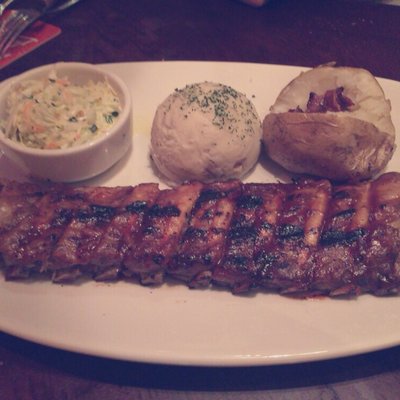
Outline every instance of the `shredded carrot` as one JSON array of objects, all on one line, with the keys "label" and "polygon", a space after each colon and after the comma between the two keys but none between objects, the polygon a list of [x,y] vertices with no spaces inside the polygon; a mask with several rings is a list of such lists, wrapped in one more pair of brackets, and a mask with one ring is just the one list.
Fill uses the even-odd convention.
[{"label": "shredded carrot", "polygon": [[50,142],[44,147],[47,149],[58,149],[59,147],[56,143],[52,142]]},{"label": "shredded carrot", "polygon": [[[63,148],[81,144],[93,140],[92,126],[96,126],[96,133],[104,133],[110,129],[108,121],[103,119],[102,115],[112,115],[114,121],[114,114],[119,115],[120,109],[118,98],[110,85],[106,82],[99,82],[95,84],[91,81],[85,86],[72,85],[67,78],[58,78],[53,70],[45,80],[29,80],[15,90],[10,97],[7,112],[11,122],[7,125],[6,132],[7,137],[31,147],[46,148]],[[99,104],[98,98],[102,100]]]}]

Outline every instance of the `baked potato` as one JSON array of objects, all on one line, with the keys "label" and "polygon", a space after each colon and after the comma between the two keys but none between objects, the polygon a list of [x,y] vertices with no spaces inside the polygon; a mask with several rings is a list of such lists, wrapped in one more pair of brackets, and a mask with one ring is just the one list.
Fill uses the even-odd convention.
[{"label": "baked potato", "polygon": [[290,172],[319,176],[338,181],[358,181],[370,178],[385,168],[395,151],[395,130],[390,116],[391,108],[390,101],[386,99],[383,90],[373,75],[364,69],[344,67],[321,66],[302,73],[283,89],[263,121],[263,143],[269,157]]}]

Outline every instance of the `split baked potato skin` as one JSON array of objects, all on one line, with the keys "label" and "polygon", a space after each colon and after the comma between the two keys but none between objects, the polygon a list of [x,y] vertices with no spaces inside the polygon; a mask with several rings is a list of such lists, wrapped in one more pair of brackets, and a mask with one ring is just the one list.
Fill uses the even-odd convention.
[{"label": "split baked potato skin", "polygon": [[[371,178],[383,170],[393,155],[395,148],[395,130],[390,118],[390,102],[385,99],[383,91],[373,76],[367,71],[354,68],[319,67],[301,75],[284,88],[263,122],[263,142],[267,155],[273,160],[290,172],[318,176],[337,181],[350,181],[355,182]],[[345,89],[344,93],[355,103],[349,111],[333,112],[293,112],[296,107],[305,108],[309,93],[337,88],[342,85]],[[359,76],[361,84],[356,80]]]},{"label": "split baked potato skin", "polygon": [[339,117],[332,114],[327,115],[318,113],[314,114],[288,113],[270,114],[264,119],[263,126],[264,135],[263,140],[269,157],[289,171],[296,173],[315,175],[337,181],[358,181],[368,179],[375,175],[385,167],[392,156],[395,148],[394,137],[384,132],[380,132],[375,126],[367,122],[349,117]]}]

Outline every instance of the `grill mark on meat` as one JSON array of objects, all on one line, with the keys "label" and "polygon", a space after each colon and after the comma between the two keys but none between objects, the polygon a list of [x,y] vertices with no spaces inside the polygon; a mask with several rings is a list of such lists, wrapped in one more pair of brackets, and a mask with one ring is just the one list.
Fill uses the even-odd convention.
[{"label": "grill mark on meat", "polygon": [[176,251],[172,258],[167,271],[172,276],[188,283],[190,287],[203,287],[209,285],[211,278],[211,272],[220,261],[223,255],[226,236],[232,217],[235,206],[235,199],[240,193],[240,182],[236,181],[231,181],[206,185],[202,190],[192,210],[187,228],[184,233]]},{"label": "grill mark on meat", "polygon": [[263,199],[263,206],[258,208],[256,212],[256,217],[255,224],[257,231],[257,236],[255,242],[254,258],[255,266],[255,279],[258,284],[266,286],[261,282],[268,280],[273,267],[278,263],[278,254],[277,252],[278,244],[276,232],[278,228],[279,220],[287,190],[291,190],[292,186],[277,185],[269,184],[264,187],[261,195]]},{"label": "grill mark on meat", "polygon": [[[60,227],[58,231],[62,232],[61,221],[65,221],[68,213],[62,209],[62,204],[78,201],[82,199],[82,195],[71,192],[64,189],[61,193],[58,189],[58,184],[49,188],[43,187],[33,184],[20,184],[12,182],[10,186],[6,186],[7,193],[14,193],[14,206],[19,205],[18,198],[23,200],[29,205],[26,209],[17,207],[17,215],[14,216],[15,221],[19,221],[13,230],[10,230],[2,242],[2,247],[1,251],[6,265],[5,274],[8,279],[14,279],[23,276],[27,276],[34,270],[44,271],[44,265],[48,262],[49,254],[55,243],[56,234],[53,231],[50,235],[46,235],[48,229],[55,227]],[[2,196],[6,192],[2,190]],[[5,199],[3,196],[0,201]],[[60,211],[57,207],[61,207]],[[57,218],[53,217],[57,214]]]},{"label": "grill mark on meat", "polygon": [[89,273],[93,275],[93,267],[91,260],[95,250],[102,238],[104,231],[116,213],[116,208],[125,197],[130,188],[128,187],[120,187],[116,188],[97,188],[94,190],[86,192],[87,201],[85,206],[74,211],[73,217],[66,227],[55,246],[50,258],[54,274],[53,279],[59,282],[67,280],[67,275],[64,270],[69,266],[85,267],[85,272]]},{"label": "grill mark on meat", "polygon": [[346,185],[335,188],[330,205],[329,211],[326,217],[325,226],[321,239],[321,245],[331,245],[337,243],[349,243],[361,236],[365,233],[370,213],[370,196],[371,188],[369,183],[365,183],[355,186]]},{"label": "grill mark on meat", "polygon": [[159,193],[158,185],[154,184],[141,184],[131,190],[121,202],[114,217],[106,228],[103,236],[94,252],[91,262],[96,270],[95,275],[95,280],[109,280],[118,278],[122,271],[122,264],[126,253],[132,249],[138,237],[142,224],[144,215],[153,204]]},{"label": "grill mark on meat", "polygon": [[264,205],[263,191],[265,187],[259,184],[245,184],[240,195],[236,200],[236,206],[233,215],[230,228],[227,234],[224,256],[220,263],[215,268],[212,276],[213,282],[220,285],[229,286],[234,293],[239,293],[247,291],[254,284],[255,266],[254,256],[255,246],[255,242],[258,234],[258,230],[256,224],[257,210]]},{"label": "grill mark on meat", "polygon": [[149,210],[144,220],[142,234],[138,241],[137,245],[127,255],[124,260],[124,263],[129,272],[139,277],[140,281],[144,284],[157,283],[161,283],[167,266],[168,265],[182,234],[186,228],[189,215],[195,203],[198,198],[202,187],[201,183],[196,182],[184,184],[174,189],[161,191],[154,204]]},{"label": "grill mark on meat", "polygon": [[330,205],[329,211],[326,218],[325,229],[321,237],[320,243],[322,248],[314,255],[315,263],[318,267],[313,267],[312,286],[315,291],[330,291],[332,295],[357,294],[358,290],[357,280],[362,280],[366,270],[366,261],[365,257],[369,243],[368,233],[369,218],[371,211],[371,187],[370,183],[363,183],[358,185],[342,185],[335,188]]},{"label": "grill mark on meat", "polygon": [[323,224],[323,218],[326,212],[331,189],[330,183],[326,181],[303,180],[286,188],[286,193],[283,199],[275,231],[275,240],[268,253],[264,252],[260,261],[265,264],[261,270],[260,283],[268,289],[280,289],[283,293],[301,292],[306,291],[310,280],[310,270],[313,264],[313,253],[318,243]]},{"label": "grill mark on meat", "polygon": [[337,244],[349,245],[350,244],[359,238],[365,235],[366,233],[365,229],[359,228],[360,229],[353,230],[349,232],[341,231],[326,231],[322,236],[320,241],[321,245],[326,246]]},{"label": "grill mark on meat", "polygon": [[82,207],[86,206],[85,197],[82,193],[57,193],[59,192],[48,195],[46,204],[41,207],[36,217],[32,222],[32,226],[37,228],[36,234],[31,236],[25,247],[25,254],[24,261],[27,267],[31,268],[40,272],[45,272],[49,269],[55,269],[50,260],[51,254],[60,237],[63,233],[66,227],[73,218],[75,210],[81,209]]},{"label": "grill mark on meat", "polygon": [[221,182],[212,184],[188,183],[173,189],[159,191],[156,184],[146,184],[123,188],[74,188],[62,185],[45,186],[2,181],[0,185],[0,250],[6,279],[27,278],[35,271],[52,276],[53,281],[73,281],[83,274],[99,279],[110,279],[122,276],[138,276],[142,283],[161,282],[165,274],[184,280],[193,288],[211,283],[230,287],[235,294],[255,287],[262,287],[293,295],[327,294],[332,296],[353,295],[369,292],[379,295],[398,293],[400,286],[400,173],[387,173],[374,182],[330,187],[330,182],[304,179],[292,184],[242,184],[238,182]]}]

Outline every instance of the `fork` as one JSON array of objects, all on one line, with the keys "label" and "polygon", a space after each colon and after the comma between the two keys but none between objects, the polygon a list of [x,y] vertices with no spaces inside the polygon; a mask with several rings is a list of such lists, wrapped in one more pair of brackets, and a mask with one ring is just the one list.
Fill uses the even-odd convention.
[{"label": "fork", "polygon": [[9,15],[7,17],[2,23],[0,27],[0,57],[4,56],[5,53],[11,45],[23,31],[40,17],[42,13],[36,10],[32,9],[21,9],[19,10],[11,10]]},{"label": "fork", "polygon": [[14,0],[5,0],[0,3],[0,16],[4,13],[5,9],[12,3],[13,3]]},{"label": "fork", "polygon": [[[62,1],[58,0],[53,0],[50,5],[46,13],[49,14],[54,14],[64,10],[69,7],[80,1],[81,0],[66,0]],[[12,6],[16,1],[18,4],[18,0],[4,0],[0,1],[0,17],[9,6]]]},{"label": "fork", "polygon": [[[32,6],[31,8],[23,7],[17,10],[15,9],[11,9],[9,15],[3,19],[0,25],[0,59],[3,57],[8,49],[25,29],[41,17],[47,13],[54,13],[63,10],[79,1],[80,0],[68,0],[60,3],[53,0],[44,0],[43,2],[35,3],[36,7]],[[1,12],[9,5],[15,1],[13,0],[7,0],[2,2],[1,7]]]}]

